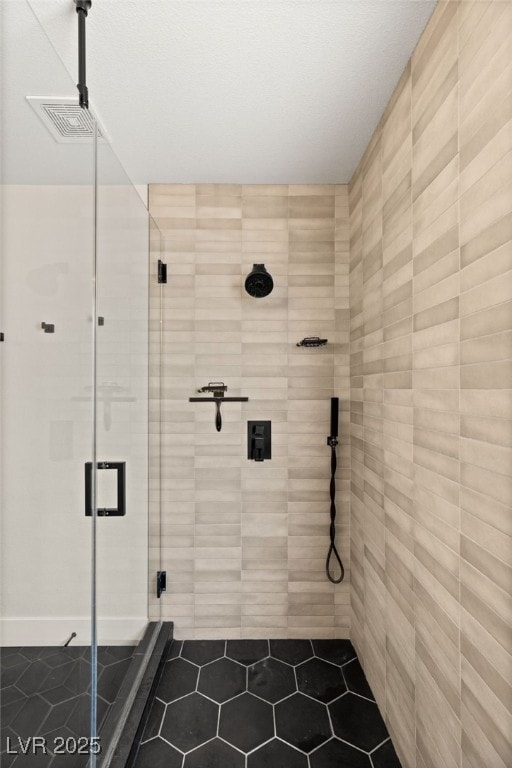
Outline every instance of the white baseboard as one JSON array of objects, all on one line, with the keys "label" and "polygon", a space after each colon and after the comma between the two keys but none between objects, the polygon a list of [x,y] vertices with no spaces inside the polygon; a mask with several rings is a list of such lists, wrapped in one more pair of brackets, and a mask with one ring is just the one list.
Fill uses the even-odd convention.
[{"label": "white baseboard", "polygon": [[[90,618],[83,617],[5,617],[0,620],[0,646],[46,646],[63,645],[74,631],[77,635],[70,643],[74,645],[90,645],[91,637],[91,625]],[[138,643],[147,625],[148,621],[146,617],[100,618],[97,624],[97,639],[98,645],[134,645]]]}]

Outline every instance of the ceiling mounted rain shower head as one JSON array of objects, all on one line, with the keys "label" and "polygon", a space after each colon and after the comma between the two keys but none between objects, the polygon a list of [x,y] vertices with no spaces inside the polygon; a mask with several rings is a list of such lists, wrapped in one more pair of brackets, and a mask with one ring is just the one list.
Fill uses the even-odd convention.
[{"label": "ceiling mounted rain shower head", "polygon": [[266,269],[264,264],[254,264],[251,272],[247,277],[245,281],[245,288],[247,292],[250,295],[256,298],[266,297],[270,294],[274,286],[272,277]]},{"label": "ceiling mounted rain shower head", "polygon": [[53,138],[59,143],[90,143],[94,136],[95,122],[97,127],[98,142],[109,142],[109,138],[93,108],[83,109],[79,104],[76,96],[66,97],[41,97],[27,96],[26,99],[39,118],[50,132]]}]

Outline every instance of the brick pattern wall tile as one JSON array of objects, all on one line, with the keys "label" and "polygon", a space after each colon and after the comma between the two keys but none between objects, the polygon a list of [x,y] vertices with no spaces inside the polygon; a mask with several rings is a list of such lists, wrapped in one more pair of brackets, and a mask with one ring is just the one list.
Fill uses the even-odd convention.
[{"label": "brick pattern wall tile", "polygon": [[[151,185],[149,195],[151,212],[163,234],[163,243],[152,241],[151,326],[151,483],[152,575],[159,561],[159,511],[162,504],[162,564],[168,575],[168,590],[159,601],[150,594],[151,614],[175,621],[176,635],[183,638],[268,638],[349,637],[349,504],[350,463],[349,414],[349,221],[347,185],[197,185]],[[325,577],[325,559],[328,547],[330,454],[326,442],[330,421],[330,396],[341,397],[341,443],[338,453],[338,542],[347,566],[346,582],[335,587]],[[250,397],[248,403],[224,405],[222,432],[215,431],[213,407],[187,402],[198,388],[217,379],[226,382],[231,392]],[[246,422],[250,419],[272,420],[272,461],[259,464],[246,459]],[[242,286],[254,263],[265,263],[274,278],[274,291],[265,299],[253,299]],[[168,263],[168,283],[163,289],[163,354],[160,358],[160,288],[154,280],[159,256]],[[296,342],[311,334],[330,339],[328,346],[315,349],[297,348]]]},{"label": "brick pattern wall tile", "polygon": [[510,669],[512,554],[510,525],[512,448],[512,248],[512,4],[508,2],[441,2],[437,7],[350,184],[351,474],[351,634],[404,768],[504,768],[512,763]]}]

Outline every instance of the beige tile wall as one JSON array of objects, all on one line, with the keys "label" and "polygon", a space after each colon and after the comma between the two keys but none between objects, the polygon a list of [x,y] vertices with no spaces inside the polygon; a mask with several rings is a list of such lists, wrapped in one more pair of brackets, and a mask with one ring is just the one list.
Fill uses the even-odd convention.
[{"label": "beige tile wall", "polygon": [[441,2],[428,25],[350,185],[352,519],[351,524],[352,636],[405,768],[505,768],[512,765],[511,611],[512,389],[512,2]]},{"label": "beige tile wall", "polygon": [[[162,564],[168,575],[168,591],[159,602],[151,597],[152,615],[174,620],[178,638],[347,637],[349,632],[349,465],[348,186],[253,186],[196,184],[150,186],[150,210],[163,233],[163,259],[168,263],[168,283],[163,289],[163,381],[159,383],[159,288],[152,279],[151,299],[152,569],[156,571],[158,559],[159,453],[159,397],[162,393]],[[326,580],[324,569],[328,542],[330,453],[325,441],[329,431],[330,397],[335,393],[343,399],[342,430],[338,477],[339,543],[348,568],[345,584],[335,587]],[[213,406],[187,402],[199,387],[222,379],[229,387],[228,393],[249,396],[248,404],[224,403],[222,432],[215,431]],[[246,460],[246,421],[259,418],[272,420],[272,460],[260,464]],[[276,284],[269,298],[253,299],[243,289],[244,280],[255,262],[265,262]],[[296,347],[296,342],[309,334],[329,338],[329,346],[311,350]],[[152,244],[153,274],[159,253]]]}]

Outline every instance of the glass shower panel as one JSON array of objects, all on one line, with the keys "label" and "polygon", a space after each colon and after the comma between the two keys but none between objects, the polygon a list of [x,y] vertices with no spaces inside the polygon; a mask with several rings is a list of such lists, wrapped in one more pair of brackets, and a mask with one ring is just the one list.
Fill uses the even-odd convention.
[{"label": "glass shower panel", "polygon": [[[56,116],[66,100],[77,103],[76,86],[66,72],[25,0],[0,3],[2,74],[0,99],[2,106],[1,184],[0,387],[1,511],[0,656],[2,676],[2,751],[19,750],[29,737],[44,737],[47,750],[58,751],[60,737],[89,739],[91,700],[88,692],[94,672],[91,663],[91,518],[84,513],[85,465],[93,458],[93,379],[94,197],[94,141],[92,129],[73,141],[57,130]],[[34,745],[29,743],[28,754],[15,759],[16,764],[31,765]]]},{"label": "glass shower panel", "polygon": [[163,449],[164,445],[163,416],[165,405],[165,394],[163,386],[164,338],[164,310],[163,293],[167,276],[167,267],[165,261],[163,242],[163,235],[155,221],[151,217],[150,221],[149,308],[149,343],[150,347],[149,388],[149,454],[151,467],[149,481],[149,577],[150,581],[149,604],[149,620],[160,620],[164,614],[162,607],[165,600],[165,592],[159,590],[154,581],[155,577],[164,579],[167,586],[167,575],[163,570],[163,547],[165,541],[162,518],[165,490],[162,486],[163,480]]},{"label": "glass shower panel", "polygon": [[[109,144],[100,140],[98,144],[97,231],[97,451],[98,473],[97,564],[97,622],[99,647],[116,647],[118,674],[120,678],[128,666],[130,654],[148,624],[148,597],[155,589],[156,574],[148,574],[148,400],[149,254],[150,220],[146,206],[146,187],[137,188],[132,185]],[[109,685],[115,674],[110,668],[107,674],[99,677],[98,697],[109,700]]]}]

